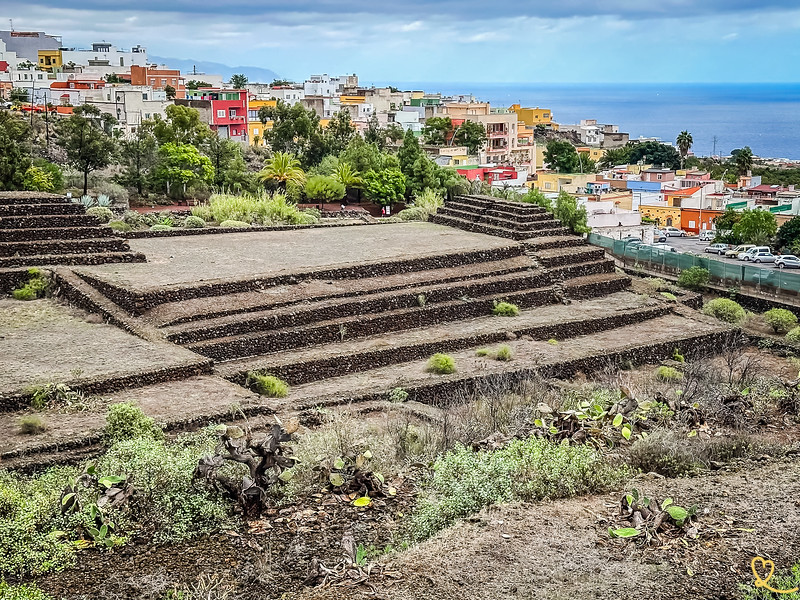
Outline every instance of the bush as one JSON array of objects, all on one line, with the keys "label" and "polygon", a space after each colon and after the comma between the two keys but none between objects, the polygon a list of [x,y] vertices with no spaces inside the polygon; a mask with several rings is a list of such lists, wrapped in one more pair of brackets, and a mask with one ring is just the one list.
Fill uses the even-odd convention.
[{"label": "bush", "polygon": [[236,221],[269,225],[276,225],[285,224],[292,225],[317,223],[317,219],[310,213],[301,211],[282,194],[269,195],[263,191],[260,195],[245,194],[241,195],[217,194],[212,195],[207,207],[194,207],[192,214],[200,217],[207,221],[214,221],[220,223],[227,221]]},{"label": "bush", "polygon": [[481,348],[481,349],[476,350],[476,356],[479,357],[485,357],[490,355],[490,351],[489,350],[485,348]]},{"label": "bush", "polygon": [[733,324],[739,324],[744,321],[746,317],[746,313],[742,306],[732,300],[725,298],[715,298],[707,303],[703,308],[703,313],[707,315],[712,316],[722,321]]},{"label": "bush", "polygon": [[28,415],[20,418],[19,421],[19,427],[20,433],[27,435],[32,435],[41,433],[46,431],[46,427],[41,418],[36,415]]},{"label": "bush", "polygon": [[562,498],[603,491],[616,485],[627,475],[627,469],[611,465],[602,453],[587,445],[569,446],[534,437],[524,440],[515,440],[500,450],[475,452],[460,445],[437,460],[433,468],[433,476],[425,483],[423,495],[412,519],[414,537],[424,539],[456,521],[495,503]]},{"label": "bush", "polygon": [[112,220],[114,216],[113,212],[109,208],[100,206],[95,206],[86,210],[86,214],[97,218],[103,223],[107,223]]},{"label": "bush", "polygon": [[96,185],[95,189],[98,194],[108,196],[113,203],[128,204],[129,200],[129,193],[127,189],[121,185],[108,181],[103,181]]},{"label": "bush", "polygon": [[412,208],[407,208],[397,213],[397,217],[404,221],[426,221],[428,218],[429,212],[423,208],[417,207],[410,207]]},{"label": "bush", "polygon": [[197,216],[191,215],[186,218],[184,222],[184,228],[205,228],[206,223],[203,219]]},{"label": "bush", "polygon": [[122,221],[128,224],[134,229],[141,229],[150,225],[147,221],[146,216],[136,211],[126,211],[122,217]]},{"label": "bush", "polygon": [[0,599],[5,600],[52,600],[52,598],[44,593],[33,584],[29,585],[8,585],[4,581],[0,581]]},{"label": "bush", "polygon": [[305,185],[305,194],[308,199],[315,202],[330,203],[340,201],[346,194],[345,186],[332,177],[321,175],[316,175],[309,178]]},{"label": "bush", "polygon": [[[430,188],[425,188],[422,192],[417,194],[414,198],[413,203],[413,207],[421,210],[428,214],[435,214],[440,207],[445,203],[442,194]],[[401,211],[401,215],[406,211]]]},{"label": "bush", "polygon": [[214,221],[214,216],[210,206],[208,205],[199,205],[195,206],[191,209],[191,215],[201,219],[205,222]]},{"label": "bush", "polygon": [[117,403],[109,406],[106,416],[106,424],[104,432],[104,440],[107,446],[111,446],[122,441],[139,438],[162,439],[163,435],[161,428],[157,426],[152,418],[145,415],[139,407],[129,403]]},{"label": "bush", "polygon": [[264,375],[253,372],[247,374],[247,383],[248,387],[261,395],[273,398],[283,398],[287,396],[289,392],[289,385],[284,381],[272,375]]},{"label": "bush", "polygon": [[249,228],[250,224],[246,222],[242,221],[230,220],[225,220],[220,223],[220,227],[225,228]]},{"label": "bush", "polygon": [[494,316],[506,316],[504,317],[518,316],[520,311],[517,305],[505,301],[497,302],[495,300],[493,311]]},{"label": "bush", "polygon": [[697,442],[687,438],[685,434],[680,434],[667,429],[658,429],[647,436],[636,440],[631,447],[628,454],[628,461],[631,467],[638,471],[646,473],[653,472],[669,477],[678,477],[694,473],[704,467],[698,452]]},{"label": "bush", "polygon": [[773,308],[764,313],[764,317],[766,321],[773,329],[775,333],[783,332],[787,332],[796,327],[798,322],[798,319],[796,315],[787,309]]},{"label": "bush", "polygon": [[495,359],[499,361],[509,361],[513,359],[513,352],[510,346],[506,345],[501,345],[497,350],[495,354]]},{"label": "bush", "polygon": [[668,292],[660,292],[660,295],[668,301],[671,302],[675,302],[677,301],[677,297],[673,294]]},{"label": "bush", "polygon": [[49,281],[38,268],[30,268],[27,273],[29,277],[25,285],[12,291],[12,297],[15,299],[25,301],[33,300],[44,296],[49,286]]},{"label": "bush", "polygon": [[456,371],[455,361],[451,356],[441,353],[437,353],[430,357],[427,363],[426,370],[433,373],[440,374],[450,374]]},{"label": "bush", "polygon": [[695,266],[682,270],[678,278],[678,285],[681,287],[694,290],[702,289],[708,282],[710,277],[710,272],[705,268],[697,266]]},{"label": "bush", "polygon": [[656,372],[656,377],[661,381],[668,382],[672,382],[681,381],[683,378],[683,374],[674,368],[666,366],[659,366]]},{"label": "bush", "polygon": [[151,226],[150,229],[152,231],[170,231],[174,228],[173,227],[169,225],[158,223],[156,224]]},{"label": "bush", "polygon": [[785,339],[788,343],[796,344],[800,343],[800,327],[795,327],[786,334]]},{"label": "bush", "polygon": [[127,223],[121,220],[113,220],[108,223],[109,227],[115,231],[124,232],[128,232],[132,230],[131,226]]}]

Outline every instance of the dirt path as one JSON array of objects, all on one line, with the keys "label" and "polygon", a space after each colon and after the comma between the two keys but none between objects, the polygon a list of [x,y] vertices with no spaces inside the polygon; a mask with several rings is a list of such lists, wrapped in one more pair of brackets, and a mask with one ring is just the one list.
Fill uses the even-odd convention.
[{"label": "dirt path", "polygon": [[[620,498],[617,494],[534,505],[515,505],[491,509],[386,562],[393,569],[406,575],[398,582],[383,580],[376,583],[377,598],[408,599],[427,598],[446,599],[605,599],[609,600],[711,598],[717,599],[740,598],[737,584],[752,581],[748,563],[756,555],[773,559],[779,569],[788,569],[800,557],[800,460],[787,460],[770,463],[749,463],[737,472],[720,471],[696,478],[670,480],[642,477],[634,483],[642,493],[660,498],[668,496],[685,505],[696,504],[704,514],[700,522],[717,526],[719,534],[708,532],[685,548],[678,542],[665,548],[641,549],[631,543],[609,541],[604,519],[613,514]],[[292,600],[316,600],[338,598],[364,598],[363,590],[334,589],[307,590],[291,595]]]}]

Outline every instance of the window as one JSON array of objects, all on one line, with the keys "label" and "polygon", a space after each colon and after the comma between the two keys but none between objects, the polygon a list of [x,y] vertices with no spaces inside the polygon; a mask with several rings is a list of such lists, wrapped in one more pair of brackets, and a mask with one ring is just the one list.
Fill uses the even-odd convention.
[{"label": "window", "polygon": [[658,174],[657,177],[658,180],[661,180],[662,179],[662,175],[660,174]]},{"label": "window", "polygon": [[119,62],[120,63],[119,66],[124,67],[124,57],[120,57]]},{"label": "window", "polygon": [[254,128],[253,132],[255,136],[256,135],[259,135],[259,130],[258,128]]},{"label": "window", "polygon": [[236,108],[230,108],[229,111],[229,118],[232,119],[236,118],[237,114],[236,113]]},{"label": "window", "polygon": [[218,109],[217,112],[217,117],[219,118],[223,118],[225,117],[225,113],[224,109]]},{"label": "window", "polygon": [[161,85],[164,86],[166,85],[167,81],[165,78],[162,78],[161,81]]},{"label": "window", "polygon": [[142,96],[144,101],[148,100],[148,95],[147,93],[143,93]]},{"label": "window", "polygon": [[545,189],[551,189],[552,187],[551,183],[549,182],[545,182]]}]

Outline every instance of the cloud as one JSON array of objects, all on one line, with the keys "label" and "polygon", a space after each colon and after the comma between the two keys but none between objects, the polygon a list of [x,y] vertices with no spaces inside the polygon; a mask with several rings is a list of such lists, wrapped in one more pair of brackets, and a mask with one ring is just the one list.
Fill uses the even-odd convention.
[{"label": "cloud", "polygon": [[722,40],[729,41],[737,39],[739,37],[739,33],[737,32],[732,32],[722,36]]}]

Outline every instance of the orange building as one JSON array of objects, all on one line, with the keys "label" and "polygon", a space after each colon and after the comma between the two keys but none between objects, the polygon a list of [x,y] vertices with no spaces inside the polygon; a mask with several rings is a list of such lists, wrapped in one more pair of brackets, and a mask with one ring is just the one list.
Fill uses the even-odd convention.
[{"label": "orange building", "polygon": [[131,85],[150,86],[157,90],[164,90],[168,85],[176,90],[176,98],[181,99],[186,97],[185,79],[181,74],[179,70],[153,68],[131,65]]},{"label": "orange building", "polygon": [[680,214],[681,228],[688,233],[697,234],[704,229],[711,230],[713,226],[713,220],[722,215],[724,211],[717,210],[693,208],[683,208]]}]

